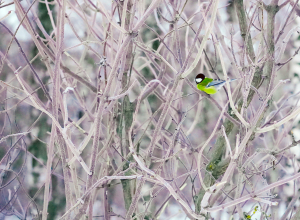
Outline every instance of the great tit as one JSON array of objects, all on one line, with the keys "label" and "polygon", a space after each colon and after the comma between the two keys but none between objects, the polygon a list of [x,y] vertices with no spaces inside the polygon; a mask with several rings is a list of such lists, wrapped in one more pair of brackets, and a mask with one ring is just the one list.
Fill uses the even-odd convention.
[{"label": "great tit", "polygon": [[[226,82],[225,80],[214,80],[210,78],[205,77],[205,75],[201,73],[195,77],[195,81],[199,90],[203,91],[208,94],[214,94],[224,86]],[[237,79],[233,79],[229,81],[231,82]]]}]

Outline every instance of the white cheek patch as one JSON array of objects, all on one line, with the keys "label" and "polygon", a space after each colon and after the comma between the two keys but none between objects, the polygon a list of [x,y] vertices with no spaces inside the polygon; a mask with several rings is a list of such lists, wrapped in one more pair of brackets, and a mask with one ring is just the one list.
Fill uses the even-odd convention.
[{"label": "white cheek patch", "polygon": [[196,80],[195,78],[196,83],[199,83],[203,80],[201,78],[197,78]]}]

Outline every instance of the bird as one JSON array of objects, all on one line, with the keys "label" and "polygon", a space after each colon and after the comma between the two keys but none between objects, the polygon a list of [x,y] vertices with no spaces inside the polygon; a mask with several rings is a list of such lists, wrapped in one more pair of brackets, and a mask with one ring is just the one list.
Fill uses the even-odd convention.
[{"label": "bird", "polygon": [[[201,91],[203,91],[208,94],[214,94],[218,92],[218,90],[219,90],[225,85],[226,81],[224,80],[216,80],[209,78],[205,77],[205,75],[201,73],[195,77],[195,81],[197,85],[197,88]],[[231,79],[229,82],[235,81],[237,79]]]}]

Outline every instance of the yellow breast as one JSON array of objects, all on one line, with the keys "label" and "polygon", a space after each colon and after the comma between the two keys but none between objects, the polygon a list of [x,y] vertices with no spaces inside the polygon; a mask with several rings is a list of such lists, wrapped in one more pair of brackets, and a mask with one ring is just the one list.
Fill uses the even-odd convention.
[{"label": "yellow breast", "polygon": [[197,88],[202,91],[206,92],[208,94],[215,94],[217,91],[217,89],[213,86],[206,88],[208,87],[198,84],[197,83]]}]

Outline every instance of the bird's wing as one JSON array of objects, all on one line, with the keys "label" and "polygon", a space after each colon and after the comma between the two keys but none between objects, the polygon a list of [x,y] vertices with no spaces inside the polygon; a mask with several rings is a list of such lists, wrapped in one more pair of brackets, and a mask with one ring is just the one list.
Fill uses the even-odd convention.
[{"label": "bird's wing", "polygon": [[207,88],[213,86],[222,86],[226,83],[225,82],[224,80],[213,80],[213,81],[207,84],[206,86]]},{"label": "bird's wing", "polygon": [[[226,81],[224,80],[214,80],[212,81],[206,85],[207,88],[212,86],[219,87],[219,88],[225,85]],[[235,81],[237,79],[231,79],[229,82]]]}]

